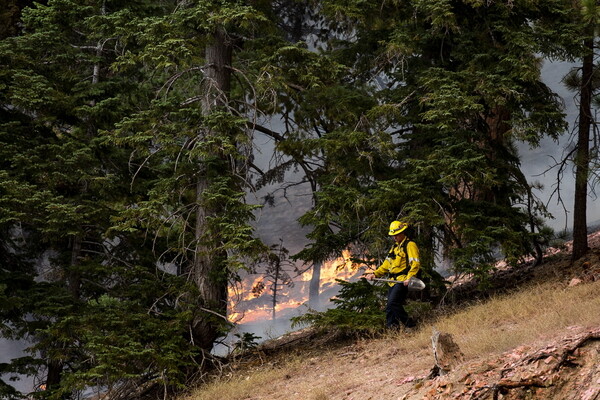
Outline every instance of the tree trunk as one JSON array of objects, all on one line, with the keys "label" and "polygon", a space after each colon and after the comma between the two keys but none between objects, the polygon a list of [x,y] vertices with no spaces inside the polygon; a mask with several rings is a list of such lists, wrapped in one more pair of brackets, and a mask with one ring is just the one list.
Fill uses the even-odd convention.
[{"label": "tree trunk", "polygon": [[276,318],[276,312],[277,298],[279,281],[280,273],[280,262],[277,262],[275,268],[274,279],[272,288],[272,314],[271,319],[274,321]]},{"label": "tree trunk", "polygon": [[60,386],[62,373],[63,369],[63,363],[59,361],[50,360],[47,364],[47,375],[45,385],[46,385],[45,390],[49,390],[56,389]]},{"label": "tree trunk", "polygon": [[[203,205],[203,194],[210,184],[210,180],[205,167],[201,167],[196,187],[196,198],[197,208],[194,233],[196,242],[192,274],[194,281],[198,288],[202,307],[223,316],[227,313],[227,279],[224,263],[226,258],[226,254],[215,254],[207,242],[207,230],[206,221],[209,216],[217,214],[218,210],[208,209]],[[213,42],[206,47],[205,54],[207,68],[205,72],[205,78],[202,90],[205,97],[202,102],[203,114],[209,115],[215,108],[226,104],[230,85],[232,51],[224,30],[219,28],[213,35]],[[192,332],[194,343],[203,350],[210,351],[219,334],[218,324],[214,322],[215,315],[211,313],[200,312],[194,322]],[[207,137],[213,134],[205,128],[203,134]],[[217,237],[210,240],[218,240]]]},{"label": "tree trunk", "polygon": [[[192,275],[199,292],[201,306],[222,316],[226,316],[227,284],[227,278],[223,276],[222,265],[223,260],[216,256],[206,243],[206,219],[213,212],[201,206],[203,192],[208,186],[207,179],[199,179],[197,186],[197,200],[199,205],[196,215],[195,239],[196,243]],[[194,344],[202,349],[210,351],[219,334],[217,325],[214,321],[214,315],[201,311],[194,320],[192,332]]]},{"label": "tree trunk", "polygon": [[320,279],[322,263],[321,261],[313,263],[312,276],[309,285],[309,307],[315,310],[319,308],[320,302],[319,294],[320,288]]},{"label": "tree trunk", "polygon": [[580,101],[578,133],[577,151],[575,159],[576,172],[575,177],[575,187],[573,233],[573,240],[572,261],[577,260],[587,253],[588,249],[587,230],[587,190],[589,170],[589,147],[590,129],[592,120],[591,115],[592,84],[593,64],[593,36],[590,35],[588,39],[585,40],[584,45],[588,52],[583,59]]}]

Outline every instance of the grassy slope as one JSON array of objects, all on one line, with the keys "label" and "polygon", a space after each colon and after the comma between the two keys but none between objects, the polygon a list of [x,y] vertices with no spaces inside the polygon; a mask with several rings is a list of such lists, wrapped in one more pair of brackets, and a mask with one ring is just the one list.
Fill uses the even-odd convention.
[{"label": "grassy slope", "polygon": [[[426,376],[433,365],[430,336],[434,325],[440,331],[451,333],[465,355],[465,363],[479,361],[484,364],[490,359],[521,346],[536,347],[561,337],[567,333],[600,327],[600,281],[585,283],[575,286],[567,286],[572,277],[580,275],[582,262],[570,267],[567,255],[558,255],[545,262],[542,268],[528,284],[515,290],[509,294],[499,295],[466,307],[422,325],[418,331],[409,333],[402,332],[372,339],[362,339],[349,344],[324,346],[304,350],[298,349],[250,364],[241,364],[229,374],[214,382],[197,389],[181,400],[273,400],[281,399],[326,400],[400,399],[411,390],[415,390],[420,379]],[[600,249],[596,248],[587,260],[593,270],[600,271]]]}]

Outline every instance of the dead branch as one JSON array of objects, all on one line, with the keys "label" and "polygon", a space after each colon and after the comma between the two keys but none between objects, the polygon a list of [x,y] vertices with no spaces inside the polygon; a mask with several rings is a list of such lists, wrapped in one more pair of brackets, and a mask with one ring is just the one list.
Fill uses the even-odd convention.
[{"label": "dead branch", "polygon": [[521,360],[518,364],[523,365],[531,364],[537,361],[549,358],[554,356],[557,360],[556,364],[549,370],[542,371],[538,374],[530,378],[514,381],[504,377],[505,372],[515,369],[514,366],[502,370],[500,376],[502,377],[499,381],[492,385],[485,386],[481,388],[482,392],[472,399],[483,399],[487,397],[491,391],[492,399],[497,400],[499,394],[502,389],[508,389],[534,387],[549,387],[544,381],[544,377],[551,373],[558,372],[561,367],[572,360],[573,353],[588,342],[594,340],[600,340],[600,330],[589,332],[578,338],[571,344],[565,343],[560,354],[557,354],[558,347],[552,350],[544,349],[536,353]]},{"label": "dead branch", "polygon": [[554,372],[558,371],[563,364],[568,361],[569,356],[572,356],[575,351],[576,350],[584,345],[589,341],[596,340],[600,340],[600,330],[589,332],[587,334],[580,338],[574,343],[569,347],[564,350],[561,355],[558,359],[558,362],[552,371]]}]

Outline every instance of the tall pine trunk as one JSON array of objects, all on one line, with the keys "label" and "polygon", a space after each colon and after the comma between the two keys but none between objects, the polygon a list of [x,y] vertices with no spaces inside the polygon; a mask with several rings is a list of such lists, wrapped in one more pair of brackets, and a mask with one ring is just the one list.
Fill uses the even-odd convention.
[{"label": "tall pine trunk", "polygon": [[[196,202],[198,207],[196,215],[194,236],[196,244],[192,270],[193,279],[199,291],[201,303],[203,307],[222,316],[226,316],[227,306],[227,280],[224,264],[227,255],[215,254],[207,242],[207,218],[217,214],[220,210],[208,209],[204,204],[203,193],[210,185],[210,166],[200,166],[196,188]],[[204,84],[202,88],[204,97],[202,105],[204,115],[208,115],[218,107],[226,105],[230,87],[232,52],[231,46],[223,29],[217,29],[213,36],[213,42],[207,46],[205,51],[206,65]],[[192,331],[194,343],[202,349],[209,351],[212,347],[219,334],[218,324],[214,321],[215,314],[201,312],[195,320]],[[203,134],[207,137],[213,134],[205,127]],[[219,238],[209,238],[214,241]]]},{"label": "tall pine trunk", "polygon": [[589,35],[584,44],[587,53],[583,58],[580,100],[577,151],[575,159],[576,172],[575,179],[575,187],[573,233],[573,240],[572,261],[577,260],[586,254],[588,250],[587,227],[587,190],[589,170],[589,145],[591,122],[592,77],[593,71],[593,54],[594,48],[593,39],[593,35]]},{"label": "tall pine trunk", "polygon": [[320,303],[320,283],[322,262],[318,261],[313,263],[312,274],[311,279],[309,285],[309,307],[313,309],[319,309]]},{"label": "tall pine trunk", "polygon": [[276,312],[277,298],[280,278],[281,266],[280,262],[277,262],[275,266],[274,276],[272,288],[272,311],[271,318],[274,322],[276,318]]}]

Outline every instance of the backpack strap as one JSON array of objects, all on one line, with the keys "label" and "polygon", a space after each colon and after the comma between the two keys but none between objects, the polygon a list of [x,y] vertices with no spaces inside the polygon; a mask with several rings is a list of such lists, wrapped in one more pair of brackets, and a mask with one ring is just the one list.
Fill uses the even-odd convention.
[{"label": "backpack strap", "polygon": [[390,250],[388,254],[388,258],[391,259],[395,259],[396,257],[396,255],[394,251],[397,246],[397,244],[394,244]]}]

